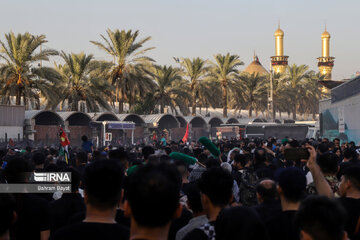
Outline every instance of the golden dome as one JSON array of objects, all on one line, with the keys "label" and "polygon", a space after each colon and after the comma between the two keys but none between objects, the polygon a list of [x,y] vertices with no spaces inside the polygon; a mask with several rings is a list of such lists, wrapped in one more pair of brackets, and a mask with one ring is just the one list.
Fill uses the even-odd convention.
[{"label": "golden dome", "polygon": [[321,38],[330,38],[330,36],[329,32],[327,32],[326,30],[322,33]]},{"label": "golden dome", "polygon": [[263,67],[259,61],[257,56],[255,56],[254,59],[254,61],[249,64],[244,70],[244,72],[251,74],[255,73],[256,74],[268,74],[268,71]]},{"label": "golden dome", "polygon": [[274,35],[275,37],[278,36],[284,36],[284,32],[280,29],[280,27],[275,31]]}]

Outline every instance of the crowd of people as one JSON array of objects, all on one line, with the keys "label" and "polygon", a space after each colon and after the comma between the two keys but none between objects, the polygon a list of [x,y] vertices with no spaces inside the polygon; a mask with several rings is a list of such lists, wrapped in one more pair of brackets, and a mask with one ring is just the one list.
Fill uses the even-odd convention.
[{"label": "crowd of people", "polygon": [[[33,149],[29,147],[20,152],[10,148],[0,150],[0,184],[28,183],[26,172],[71,172],[71,193],[0,193],[0,239],[134,239],[167,239],[171,240],[208,239],[213,240],[252,239],[287,240],[298,239],[329,240],[360,239],[360,163],[359,150],[355,143],[340,143],[340,139],[312,139],[298,140],[289,138],[277,139],[271,137],[264,139],[221,140],[214,143],[220,154],[216,154],[196,140],[189,143],[175,142],[156,142],[152,144],[127,147],[113,146],[96,149],[84,135],[82,148],[70,149],[69,162],[65,161],[57,149],[49,148]],[[175,151],[197,158],[195,164],[172,156]]]}]

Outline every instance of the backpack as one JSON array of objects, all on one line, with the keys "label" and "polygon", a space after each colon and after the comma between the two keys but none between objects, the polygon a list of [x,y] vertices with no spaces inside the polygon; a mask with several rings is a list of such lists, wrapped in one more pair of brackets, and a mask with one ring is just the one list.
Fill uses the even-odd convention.
[{"label": "backpack", "polygon": [[259,180],[258,177],[255,171],[250,170],[246,170],[242,172],[238,172],[240,173],[239,186],[239,191],[240,203],[241,203],[245,206],[252,206],[257,204],[256,189]]}]

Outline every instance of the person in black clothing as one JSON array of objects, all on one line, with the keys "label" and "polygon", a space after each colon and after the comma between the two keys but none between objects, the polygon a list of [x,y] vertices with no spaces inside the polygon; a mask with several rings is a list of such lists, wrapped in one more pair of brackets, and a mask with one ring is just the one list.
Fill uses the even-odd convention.
[{"label": "person in black clothing", "polygon": [[5,193],[1,193],[0,196],[0,239],[4,239],[5,240],[10,239],[10,229],[16,220],[16,203],[14,198],[11,194]]},{"label": "person in black clothing", "polygon": [[144,162],[146,163],[148,160],[150,155],[154,154],[155,152],[153,147],[149,146],[144,146],[142,149],[142,153]]},{"label": "person in black clothing", "polygon": [[347,240],[347,235],[344,229],[345,225],[346,215],[345,209],[336,200],[332,200],[324,196],[310,196],[301,203],[300,207],[296,216],[296,223],[300,230],[300,240]]},{"label": "person in black clothing", "polygon": [[78,189],[80,184],[80,176],[79,172],[75,169],[71,168],[66,169],[62,170],[66,172],[71,172],[71,193],[64,193],[61,198],[53,202],[49,203],[49,217],[50,233],[53,234],[57,230],[62,227],[69,224],[70,219],[77,214],[81,213],[85,215],[85,204],[83,199],[79,193]]},{"label": "person in black clothing", "polygon": [[199,228],[192,231],[185,236],[184,240],[197,239],[214,239],[216,235],[214,225],[217,217],[222,209],[229,205],[230,202],[233,197],[232,193],[233,181],[231,174],[227,171],[221,168],[211,168],[204,172],[199,180],[198,185],[200,189],[201,193],[202,205],[206,214],[208,218],[209,222],[203,225]]},{"label": "person in black clothing", "polygon": [[256,192],[257,198],[259,205],[257,205],[253,207],[259,215],[261,219],[265,222],[266,222],[272,217],[277,215],[282,212],[281,211],[281,205],[278,196],[276,187],[276,183],[273,180],[267,179],[260,181],[256,188]]},{"label": "person in black clothing", "polygon": [[[119,204],[117,210],[115,219],[117,223],[119,223],[127,227],[130,227],[130,219],[124,215],[124,201],[126,198],[126,193],[125,189],[127,185],[128,181],[127,177],[124,178],[122,200]],[[129,156],[127,152],[125,151],[123,147],[119,147],[118,149],[112,150],[109,153],[109,159],[117,162],[121,164],[125,168],[122,170],[126,171],[128,169],[129,165]]]},{"label": "person in black clothing", "polygon": [[250,159],[245,155],[241,154],[237,154],[234,158],[233,167],[233,176],[239,188],[239,200],[242,205],[247,206],[252,206],[257,204],[256,193],[256,186],[258,183],[258,178],[256,172],[250,166]]},{"label": "person in black clothing", "polygon": [[233,207],[231,208],[226,208],[221,211],[215,222],[216,240],[239,240],[237,239],[246,240],[264,240],[268,239],[267,233],[264,224],[261,219],[254,210],[248,207]]},{"label": "person in black clothing", "polygon": [[[14,229],[12,238],[20,240],[23,239],[36,239],[47,240],[50,234],[48,222],[48,203],[45,199],[34,194],[24,193],[14,194],[16,202],[16,207],[17,219],[14,226]],[[19,184],[28,182],[28,176],[24,173],[33,171],[28,161],[22,158],[15,157],[15,158],[9,160],[4,172],[7,183],[14,183]]]},{"label": "person in black clothing", "polygon": [[[183,207],[181,215],[179,218],[172,221],[169,232],[168,240],[175,240],[176,235],[177,231],[181,229],[183,227],[189,222],[192,217],[192,213],[187,209]],[[186,192],[189,185],[188,176],[189,176],[189,172],[186,164],[182,161],[175,161],[175,164],[182,178],[182,184],[180,192],[181,201],[184,197],[184,192]]]},{"label": "person in black clothing", "polygon": [[294,221],[296,213],[298,209],[306,188],[306,179],[304,173],[299,169],[295,167],[289,167],[278,172],[277,177],[278,186],[277,188],[281,203],[282,210],[281,213],[268,220],[266,224],[270,239],[275,240],[299,240],[299,229],[295,225]]},{"label": "person in black clothing", "polygon": [[88,154],[85,152],[78,152],[76,155],[76,167],[82,177],[84,174],[86,165],[88,161]]},{"label": "person in black clothing", "polygon": [[76,155],[76,168],[80,174],[81,179],[80,188],[83,189],[84,179],[85,168],[88,161],[88,154],[85,152],[78,152]]},{"label": "person in black clothing", "polygon": [[272,161],[272,157],[270,161],[267,151],[273,152],[265,146],[264,147],[266,148],[259,148],[255,149],[254,154],[254,169],[259,179],[270,178],[268,179],[273,179],[274,177],[274,172],[271,161]]},{"label": "person in black clothing", "polygon": [[341,177],[348,167],[355,166],[360,166],[360,162],[358,159],[358,157],[356,151],[353,149],[346,149],[344,152],[344,156],[343,160],[340,164],[340,169],[338,174],[338,178],[342,178]]},{"label": "person in black clothing", "polygon": [[179,201],[181,182],[181,177],[178,171],[174,165],[163,163],[158,164],[148,164],[139,166],[135,172],[130,177],[127,191],[128,195],[128,199],[125,203],[125,215],[131,216],[131,239],[148,239],[146,240],[157,239],[167,239],[171,222],[174,219],[180,217],[182,209]]},{"label": "person in black clothing", "polygon": [[[46,157],[44,153],[45,151],[37,151],[33,153],[31,160],[34,167],[34,172],[44,172],[46,171],[45,166]],[[42,198],[43,198],[49,202],[53,200],[53,193],[36,193],[34,194]]]},{"label": "person in black clothing", "polygon": [[88,165],[85,170],[84,181],[85,179],[84,194],[84,201],[86,205],[86,217],[83,222],[76,223],[62,228],[55,232],[52,237],[53,240],[62,239],[129,239],[129,232],[128,228],[116,223],[115,219],[116,211],[116,207],[121,198],[121,188],[123,180],[123,169],[117,162],[110,160],[104,160],[102,161],[96,161]]},{"label": "person in black clothing", "polygon": [[234,157],[234,162],[233,160],[232,167],[233,169],[232,174],[238,185],[240,185],[241,179],[241,175],[242,171],[247,171],[250,165],[250,159],[248,158],[243,154],[236,154]]},{"label": "person in black clothing", "polygon": [[127,152],[122,148],[118,148],[120,149],[112,150],[109,153],[109,159],[112,159],[117,161],[123,165],[125,170],[129,167],[128,156]]},{"label": "person in black clothing", "polygon": [[[358,224],[360,220],[360,167],[355,166],[353,167],[349,167],[345,170],[340,182],[339,191],[340,196],[339,200],[344,207],[348,215],[348,218],[346,222],[345,229],[348,234],[350,239],[353,239],[355,235],[359,234],[359,229],[356,234],[356,229]],[[359,237],[355,239],[360,239]]]},{"label": "person in black clothing", "polygon": [[44,165],[46,157],[42,152],[38,151],[39,152],[35,152],[32,157],[32,161],[35,167],[34,166],[34,171],[36,172],[40,172],[44,171]]}]

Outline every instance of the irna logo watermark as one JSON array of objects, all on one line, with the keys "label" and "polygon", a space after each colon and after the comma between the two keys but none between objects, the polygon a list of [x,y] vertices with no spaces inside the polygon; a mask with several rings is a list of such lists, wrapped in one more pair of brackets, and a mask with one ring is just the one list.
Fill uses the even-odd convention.
[{"label": "irna logo watermark", "polygon": [[71,182],[71,173],[69,172],[34,172],[33,175],[34,182]]}]

